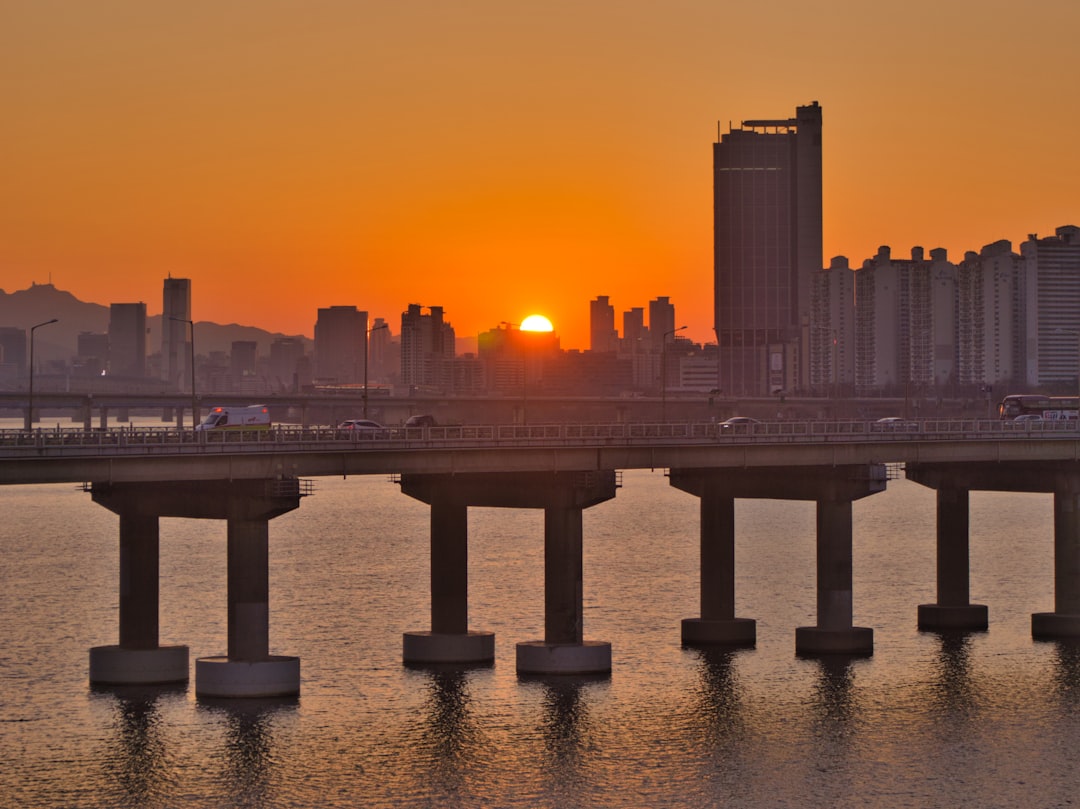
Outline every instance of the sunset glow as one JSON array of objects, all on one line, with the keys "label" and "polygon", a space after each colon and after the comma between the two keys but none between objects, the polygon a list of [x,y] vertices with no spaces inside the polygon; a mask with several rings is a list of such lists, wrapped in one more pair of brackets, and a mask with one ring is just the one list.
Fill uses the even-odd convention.
[{"label": "sunset glow", "polygon": [[711,149],[719,131],[746,119],[787,117],[797,105],[818,101],[823,109],[824,264],[842,254],[856,267],[886,244],[898,255],[944,247],[953,261],[998,239],[1020,241],[1079,221],[1080,162],[1075,157],[1080,105],[1062,103],[1061,89],[1080,72],[1080,4],[1059,0],[1038,3],[1038,33],[1024,4],[953,2],[723,4],[688,0],[673,8],[644,0],[537,3],[378,3],[268,4],[242,0],[184,6],[117,0],[103,13],[97,4],[8,3],[0,33],[4,61],[5,147],[0,157],[0,285],[9,292],[48,282],[89,302],[146,301],[149,315],[160,313],[162,278],[191,278],[195,318],[312,336],[318,307],[352,304],[386,320],[395,333],[410,300],[443,307],[458,336],[476,336],[513,312],[537,308],[556,322],[565,348],[588,348],[588,301],[608,294],[617,315],[668,295],[693,341],[713,341]]}]

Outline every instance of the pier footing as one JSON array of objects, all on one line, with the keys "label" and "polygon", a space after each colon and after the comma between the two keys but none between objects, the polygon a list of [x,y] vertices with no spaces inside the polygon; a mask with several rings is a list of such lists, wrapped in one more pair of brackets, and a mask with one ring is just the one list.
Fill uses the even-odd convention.
[{"label": "pier footing", "polygon": [[848,627],[837,629],[825,629],[817,627],[796,627],[796,654],[806,656],[814,656],[836,654],[856,656],[869,656],[873,654],[873,629],[864,627]]},{"label": "pier footing", "polygon": [[94,685],[149,685],[187,682],[189,678],[189,650],[187,646],[168,646],[145,649],[129,649],[114,645],[91,647],[89,654],[89,682]]},{"label": "pier footing", "polygon": [[988,609],[986,605],[971,604],[950,606],[935,604],[922,604],[917,607],[918,621],[918,629],[923,630],[963,630],[980,631],[988,629]]},{"label": "pier footing", "polygon": [[300,694],[300,658],[293,656],[272,656],[264,660],[254,661],[231,660],[227,657],[205,657],[196,660],[196,695],[208,697],[229,697],[252,698],[295,696]]},{"label": "pier footing", "polygon": [[689,618],[682,620],[681,636],[683,645],[711,645],[754,646],[756,642],[756,619],[735,618],[731,619],[713,620],[702,618]]},{"label": "pier footing", "polygon": [[1034,613],[1032,617],[1032,637],[1038,639],[1055,639],[1080,638],[1080,615],[1074,614],[1052,613]]},{"label": "pier footing", "polygon": [[411,631],[403,634],[403,661],[405,665],[417,665],[451,663],[456,664],[489,664],[494,661],[495,647],[495,633],[484,631],[469,631],[465,633],[443,633],[427,631]]},{"label": "pier footing", "polygon": [[584,641],[579,644],[548,643],[537,640],[518,643],[516,649],[516,666],[518,674],[551,674],[564,675],[609,674],[612,668],[611,643],[599,641]]}]

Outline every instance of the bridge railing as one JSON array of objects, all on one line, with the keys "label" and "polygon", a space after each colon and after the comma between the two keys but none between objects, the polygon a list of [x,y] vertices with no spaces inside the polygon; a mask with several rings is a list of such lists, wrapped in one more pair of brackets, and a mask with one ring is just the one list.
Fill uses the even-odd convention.
[{"label": "bridge railing", "polygon": [[0,430],[0,457],[17,457],[29,454],[121,454],[130,452],[171,453],[240,451],[272,451],[279,448],[349,449],[518,446],[563,446],[686,443],[752,443],[904,441],[925,441],[999,438],[1003,440],[1079,438],[1077,421],[1010,422],[993,419],[926,419],[885,422],[853,420],[837,421],[782,421],[739,424],[677,422],[661,423],[468,425],[411,428],[389,428],[373,431],[348,431],[326,426],[277,425],[268,430],[201,432],[164,427],[88,430],[72,428],[21,430]]}]

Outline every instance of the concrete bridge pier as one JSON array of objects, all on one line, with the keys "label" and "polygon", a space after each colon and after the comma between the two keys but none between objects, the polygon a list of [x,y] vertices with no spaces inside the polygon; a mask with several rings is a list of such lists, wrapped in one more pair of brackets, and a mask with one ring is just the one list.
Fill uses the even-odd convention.
[{"label": "concrete bridge pier", "polygon": [[937,603],[918,605],[918,626],[920,630],[986,630],[988,626],[988,608],[984,605],[970,603],[969,492],[966,488],[937,488]]},{"label": "concrete bridge pier", "polygon": [[786,466],[720,469],[670,469],[669,478],[671,485],[702,498],[702,618],[683,621],[683,643],[722,643],[747,645],[756,642],[754,620],[734,618],[734,498],[813,500],[817,502],[817,626],[796,628],[796,653],[803,655],[842,654],[852,655],[873,654],[873,629],[853,626],[852,559],[852,501],[886,490],[886,469],[881,464],[856,464],[839,466],[791,467]]},{"label": "concrete bridge pier", "polygon": [[89,682],[95,685],[143,685],[185,682],[189,679],[189,651],[187,646],[159,646],[159,521],[156,515],[143,512],[134,499],[126,499],[123,504],[113,503],[119,510],[110,506],[119,515],[119,644],[91,648],[89,655]]},{"label": "concrete bridge pier", "polygon": [[724,480],[715,474],[696,474],[673,470],[670,479],[671,485],[700,497],[700,617],[683,619],[681,627],[682,644],[687,645],[708,645],[753,646],[756,642],[756,620],[735,617],[735,499],[724,486]]},{"label": "concrete bridge pier", "polygon": [[196,659],[196,694],[209,697],[274,697],[299,695],[300,686],[300,662],[298,657],[271,655],[269,651],[269,610],[268,517],[257,515],[232,515],[227,522],[227,587],[228,618],[227,655]]},{"label": "concrete bridge pier", "polygon": [[873,628],[853,626],[852,545],[852,499],[818,499],[817,504],[817,626],[796,628],[796,654],[814,656],[826,654],[869,655],[873,652]]},{"label": "concrete bridge pier", "polygon": [[1060,639],[1080,637],[1080,492],[1059,490],[1054,492],[1054,569],[1055,607],[1053,613],[1036,613],[1032,615],[1032,636],[1038,639]]},{"label": "concrete bridge pier", "polygon": [[[300,483],[297,479],[265,480],[92,484],[92,500],[121,515],[121,650],[132,646],[138,654],[111,651],[111,647],[91,650],[91,682],[109,683],[158,682],[138,673],[146,652],[157,650],[158,566],[158,525],[160,516],[227,520],[228,644],[227,656],[196,659],[196,694],[208,697],[264,697],[293,696],[299,693],[300,658],[269,655],[269,631],[268,520],[299,507]],[[183,681],[188,679],[187,647],[166,647],[149,658],[160,667],[168,662],[170,677]],[[172,649],[182,649],[182,676],[178,676],[180,653]]]},{"label": "concrete bridge pier", "polygon": [[[515,654],[518,674],[603,674],[611,671],[611,644],[583,639],[583,600],[582,521],[583,509],[615,497],[615,471],[604,472],[415,474],[401,475],[402,492],[432,506],[432,632],[408,632],[404,640],[404,662],[488,662],[494,658],[494,635],[467,630],[466,538],[466,506],[545,509],[545,639],[519,643]],[[465,660],[446,660],[450,655],[470,657]]]},{"label": "concrete bridge pier", "polygon": [[494,662],[494,633],[485,631],[470,631],[468,627],[468,526],[466,501],[443,493],[435,493],[430,503],[430,561],[431,631],[407,631],[403,637],[403,662],[407,665],[422,665],[444,663],[469,664],[488,664]]}]

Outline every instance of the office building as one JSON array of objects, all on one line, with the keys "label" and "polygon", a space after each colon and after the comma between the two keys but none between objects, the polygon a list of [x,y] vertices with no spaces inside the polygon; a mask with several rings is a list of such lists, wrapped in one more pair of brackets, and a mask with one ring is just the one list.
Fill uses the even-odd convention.
[{"label": "office building", "polygon": [[190,392],[191,376],[189,365],[191,355],[190,334],[188,321],[192,321],[191,294],[191,280],[184,278],[174,278],[170,276],[164,280],[161,326],[161,372],[169,390],[186,392]]},{"label": "office building", "polygon": [[268,368],[270,388],[274,391],[289,392],[298,392],[302,386],[311,382],[310,373],[301,373],[308,368],[304,343],[299,337],[279,337],[271,341]]},{"label": "office building", "polygon": [[257,383],[256,358],[257,342],[244,340],[231,342],[229,358],[229,373],[231,390],[235,392],[255,392],[258,387]]},{"label": "office building", "polygon": [[27,330],[22,328],[5,326],[0,328],[0,379],[12,383],[25,375],[28,367],[28,339]]},{"label": "office building", "polygon": [[775,120],[747,120],[720,137],[713,150],[714,190],[714,323],[720,351],[719,386],[728,395],[764,395],[792,386],[809,388],[808,335],[811,281],[822,267],[822,111],[817,102],[797,108],[795,118]]},{"label": "office building", "polygon": [[363,382],[368,312],[359,310],[354,306],[332,306],[319,309],[314,331],[315,341],[315,375],[317,384],[332,385],[351,385]]},{"label": "office building", "polygon": [[109,376],[124,377],[131,379],[141,379],[145,377],[146,365],[146,303],[111,303],[108,331],[109,351]]}]

